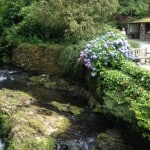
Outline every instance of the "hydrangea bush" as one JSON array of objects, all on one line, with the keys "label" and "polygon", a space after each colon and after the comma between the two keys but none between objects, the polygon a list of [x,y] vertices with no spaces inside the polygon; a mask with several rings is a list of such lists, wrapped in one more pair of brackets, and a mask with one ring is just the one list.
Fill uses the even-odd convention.
[{"label": "hydrangea bush", "polygon": [[94,77],[102,67],[116,67],[122,59],[131,59],[131,61],[134,57],[132,53],[131,48],[127,40],[118,33],[109,32],[104,35],[102,35],[98,38],[89,42],[86,46],[86,48],[82,51],[81,52],[78,61],[83,63],[84,64],[86,68],[90,69],[91,73],[91,76]]}]

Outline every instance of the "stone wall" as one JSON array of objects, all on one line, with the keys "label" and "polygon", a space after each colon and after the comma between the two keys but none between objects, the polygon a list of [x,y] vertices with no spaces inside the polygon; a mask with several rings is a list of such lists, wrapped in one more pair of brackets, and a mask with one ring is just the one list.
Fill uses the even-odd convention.
[{"label": "stone wall", "polygon": [[38,72],[39,73],[46,73],[52,75],[54,75],[60,73],[60,70],[58,62],[59,56],[60,53],[63,48],[63,46],[62,45],[54,44],[47,46],[39,46],[32,44],[20,44],[17,48],[13,50],[12,54],[12,58],[13,62],[15,65],[23,67],[25,70]]}]

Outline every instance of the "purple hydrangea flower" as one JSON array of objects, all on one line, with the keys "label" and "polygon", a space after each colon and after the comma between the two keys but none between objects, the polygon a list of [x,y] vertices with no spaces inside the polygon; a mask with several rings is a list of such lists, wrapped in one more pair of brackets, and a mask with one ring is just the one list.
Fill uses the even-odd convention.
[{"label": "purple hydrangea flower", "polygon": [[91,69],[91,63],[89,62],[84,65],[89,69],[90,67]]}]

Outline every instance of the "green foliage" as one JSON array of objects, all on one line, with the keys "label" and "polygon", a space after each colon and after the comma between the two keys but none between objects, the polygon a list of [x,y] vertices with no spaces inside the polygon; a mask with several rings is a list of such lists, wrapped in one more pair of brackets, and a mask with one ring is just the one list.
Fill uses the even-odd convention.
[{"label": "green foliage", "polygon": [[132,40],[128,40],[128,41],[132,48],[139,48],[140,46],[141,45],[137,42]]},{"label": "green foliage", "polygon": [[150,1],[148,0],[119,0],[119,2],[118,13],[122,15],[135,16],[143,16],[148,15],[150,7]]},{"label": "green foliage", "polygon": [[144,97],[138,101],[131,101],[131,106],[130,110],[134,112],[135,114],[135,116],[138,121],[138,123],[137,121],[138,125],[142,130],[142,135],[146,138],[150,139],[150,135],[148,130],[150,129],[150,102],[149,100],[145,100]]},{"label": "green foliage", "polygon": [[10,130],[11,126],[10,127],[10,122],[7,120],[9,119],[8,116],[2,113],[0,113],[0,133],[2,137],[7,137],[8,134]]},{"label": "green foliage", "polygon": [[35,35],[43,40],[55,39],[60,40],[64,39],[76,41],[77,40],[89,38],[93,37],[97,32],[98,30],[103,22],[116,11],[117,1],[118,0],[111,0],[111,4],[109,0],[104,1],[100,0],[97,0],[93,2],[91,1],[83,1],[81,2],[77,0],[76,1],[72,0],[67,1],[63,0],[58,0],[52,1],[54,0],[50,1],[40,1],[32,3],[29,7],[25,7],[21,10],[20,14],[24,17],[22,22],[19,23],[17,33],[18,33],[26,37],[33,36]]},{"label": "green foliage", "polygon": [[[150,109],[150,91],[146,90],[136,83],[136,78],[135,80],[130,76],[125,74],[118,70],[105,70],[100,74],[101,76],[102,77],[98,78],[97,90],[97,94],[100,96],[102,92],[101,89],[99,91],[99,87],[104,87],[103,88],[104,95],[103,98],[103,107],[102,105],[103,112],[111,114],[122,119],[131,123],[141,132],[144,137],[149,138],[150,138],[150,133],[149,135],[150,127],[149,121],[150,115],[149,111]],[[103,80],[101,80],[102,78],[103,76]]]},{"label": "green foliage", "polygon": [[19,22],[22,20],[22,16],[20,16],[19,12],[22,8],[23,7],[30,5],[33,1],[36,1],[34,0],[25,0],[27,1],[21,0],[16,0],[18,1],[10,0],[0,0],[0,15],[1,13],[0,18],[0,22],[2,25],[2,27],[7,28],[5,27],[10,27],[10,26]]},{"label": "green foliage", "polygon": [[[31,4],[34,0],[25,0],[27,1],[21,0],[14,1],[12,0],[0,0],[0,36],[1,34],[0,43],[0,59],[1,57],[4,62],[10,62],[11,58],[10,59],[11,53],[11,49],[22,39],[19,39],[18,35],[14,36],[15,30],[14,28],[12,32],[14,34],[9,34],[10,32],[10,28],[16,24],[17,24],[22,21],[23,17],[19,13],[22,8]],[[17,39],[17,43],[15,43],[16,41]],[[8,36],[9,38],[6,37]]]},{"label": "green foliage", "polygon": [[85,73],[85,71],[81,64],[77,61],[80,51],[82,50],[87,42],[83,41],[80,42],[80,43],[67,46],[60,54],[60,64],[62,71],[65,76],[70,78],[76,80],[84,81]]},{"label": "green foliage", "polygon": [[136,83],[144,87],[145,89],[150,90],[150,72],[147,70],[145,70],[136,65],[135,63],[127,61],[122,61],[122,62],[119,68],[121,69],[121,71],[131,76],[135,79]]},{"label": "green foliage", "polygon": [[23,150],[35,149],[38,150],[53,150],[55,146],[55,139],[50,137],[48,138],[50,139],[43,138],[39,140],[41,141],[36,140],[36,141],[32,139],[28,138],[30,139],[27,141],[25,141],[21,143],[18,143],[20,144],[18,148],[18,145],[17,146],[18,142],[15,140],[17,139],[12,139],[14,140],[10,141],[10,143],[7,149],[10,150],[20,150],[20,148]]},{"label": "green foliage", "polygon": [[130,106],[129,102],[127,100],[125,101],[121,100],[125,97],[119,94],[121,94],[120,92],[118,95],[118,93],[114,91],[115,92],[111,91],[107,91],[106,93],[105,91],[105,96],[103,98],[104,101],[101,110],[103,113],[115,116],[115,117],[128,122],[133,123],[134,121],[134,125],[136,124],[136,120],[134,116],[134,113],[133,112],[128,110]]},{"label": "green foliage", "polygon": [[[101,84],[104,88],[108,88],[109,90],[117,90],[118,86],[121,86],[121,89],[119,90],[125,90],[127,87],[129,82],[133,82],[132,81],[129,76],[128,76],[117,70],[107,70],[103,71],[99,74],[104,77],[103,81],[100,82]],[[108,87],[107,86],[108,84]]]}]

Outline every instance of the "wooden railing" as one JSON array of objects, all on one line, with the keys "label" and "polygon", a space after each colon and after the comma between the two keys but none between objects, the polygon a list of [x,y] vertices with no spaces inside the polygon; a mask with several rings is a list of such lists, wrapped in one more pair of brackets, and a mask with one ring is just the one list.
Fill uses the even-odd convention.
[{"label": "wooden railing", "polygon": [[150,51],[149,53],[147,48],[135,48],[133,49],[134,61],[136,62],[149,63],[150,65]]}]

